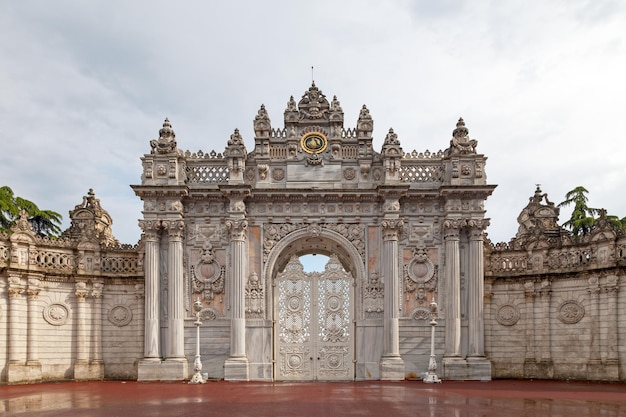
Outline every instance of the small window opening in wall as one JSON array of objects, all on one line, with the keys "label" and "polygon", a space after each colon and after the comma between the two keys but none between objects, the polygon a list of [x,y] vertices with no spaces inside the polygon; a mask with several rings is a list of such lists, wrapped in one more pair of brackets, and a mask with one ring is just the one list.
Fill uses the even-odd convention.
[{"label": "small window opening in wall", "polygon": [[299,259],[303,266],[305,272],[324,272],[326,263],[327,264],[329,257],[327,256],[314,253],[315,254],[302,255]]}]

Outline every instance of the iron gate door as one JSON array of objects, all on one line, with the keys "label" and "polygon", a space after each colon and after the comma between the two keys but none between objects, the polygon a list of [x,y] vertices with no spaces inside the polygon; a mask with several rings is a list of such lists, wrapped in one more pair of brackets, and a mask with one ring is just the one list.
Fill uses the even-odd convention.
[{"label": "iron gate door", "polygon": [[354,365],[353,284],[352,276],[346,272],[335,256],[331,256],[323,273],[316,272],[306,273],[297,257],[293,255],[283,272],[277,275],[275,289],[275,335],[274,340],[276,364],[275,380],[296,380],[300,381],[321,380],[354,380]]}]

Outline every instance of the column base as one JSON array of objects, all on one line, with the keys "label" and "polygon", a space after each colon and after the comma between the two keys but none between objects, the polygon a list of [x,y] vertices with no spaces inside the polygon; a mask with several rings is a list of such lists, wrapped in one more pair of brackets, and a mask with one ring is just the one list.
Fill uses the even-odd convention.
[{"label": "column base", "polygon": [[74,368],[74,379],[78,381],[91,380],[104,380],[104,363],[101,361],[94,361],[90,363],[88,362],[83,362],[75,363]]},{"label": "column base", "polygon": [[470,357],[466,359],[459,357],[444,357],[442,362],[444,378],[450,380],[474,380],[487,381],[491,380],[491,362],[483,357]]},{"label": "column base", "polygon": [[380,367],[380,380],[388,380],[392,381],[403,380],[405,379],[405,366],[404,362],[402,358],[398,356],[391,357],[385,357],[381,358]]},{"label": "column base", "polygon": [[249,365],[248,361],[246,357],[231,357],[226,360],[224,364],[224,379],[228,381],[249,381]]},{"label": "column base", "polygon": [[7,380],[7,384],[23,384],[38,383],[42,382],[42,367],[40,362],[36,361],[30,361],[25,364],[23,363],[8,363],[6,370]]},{"label": "column base", "polygon": [[138,381],[180,381],[189,378],[189,366],[187,360],[183,358],[179,359],[167,359],[163,361],[159,359],[143,359],[138,362]]}]

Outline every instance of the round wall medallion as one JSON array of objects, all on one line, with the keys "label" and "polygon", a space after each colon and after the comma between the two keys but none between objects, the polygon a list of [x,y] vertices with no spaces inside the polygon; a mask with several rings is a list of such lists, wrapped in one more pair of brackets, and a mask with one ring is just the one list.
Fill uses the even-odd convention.
[{"label": "round wall medallion", "polygon": [[133,315],[131,310],[125,306],[121,305],[117,305],[110,309],[108,316],[108,320],[113,324],[118,327],[122,327],[128,325],[132,320]]},{"label": "round wall medallion", "polygon": [[577,323],[584,317],[585,313],[584,307],[578,302],[573,300],[565,302],[561,304],[558,310],[558,318],[562,323],[567,324],[573,324]]},{"label": "round wall medallion", "polygon": [[304,151],[310,154],[317,154],[322,153],[326,149],[327,145],[327,141],[326,137],[322,134],[318,132],[310,132],[303,136],[301,140],[301,146]]},{"label": "round wall medallion", "polygon": [[406,267],[406,270],[409,277],[413,282],[421,284],[425,283],[429,281],[433,278],[434,274],[434,265],[430,259],[427,258],[424,260],[413,259]]},{"label": "round wall medallion", "polygon": [[345,179],[348,180],[354,180],[356,177],[356,171],[354,168],[350,167],[348,168],[346,168],[343,173]]},{"label": "round wall medallion", "polygon": [[46,321],[51,325],[60,326],[66,323],[70,315],[70,311],[67,305],[59,303],[54,303],[45,307],[43,311],[43,316]]},{"label": "round wall medallion", "polygon": [[508,304],[505,305],[501,306],[498,310],[496,314],[496,319],[499,324],[506,326],[510,326],[515,325],[518,321],[520,317],[520,313],[516,306]]}]

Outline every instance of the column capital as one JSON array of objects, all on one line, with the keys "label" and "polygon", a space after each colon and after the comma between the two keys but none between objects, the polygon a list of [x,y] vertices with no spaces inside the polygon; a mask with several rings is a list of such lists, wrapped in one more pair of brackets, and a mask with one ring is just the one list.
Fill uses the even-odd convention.
[{"label": "column capital", "polygon": [[401,235],[404,224],[404,220],[400,219],[384,219],[381,221],[381,225],[383,233],[383,241],[397,241]]},{"label": "column capital", "polygon": [[139,226],[143,231],[146,240],[150,240],[153,241],[158,240],[158,234],[162,226],[160,220],[138,220]]},{"label": "column capital", "polygon": [[17,276],[9,276],[8,280],[7,291],[9,298],[14,298],[19,296],[25,290],[25,286],[22,282],[21,278]]},{"label": "column capital", "polygon": [[94,282],[92,286],[92,289],[91,294],[94,299],[101,299],[102,297],[103,290],[104,286],[104,284],[100,282]]},{"label": "column capital", "polygon": [[170,240],[182,240],[183,236],[184,228],[185,225],[183,220],[175,219],[177,220],[163,220],[162,223],[163,229],[167,231]]},{"label": "column capital", "polygon": [[229,230],[231,240],[236,241],[245,241],[247,237],[248,220],[244,219],[228,219],[225,223],[226,228]]},{"label": "column capital", "polygon": [[79,303],[80,302],[84,302],[89,293],[87,286],[85,282],[80,281],[75,283],[75,295]]}]

